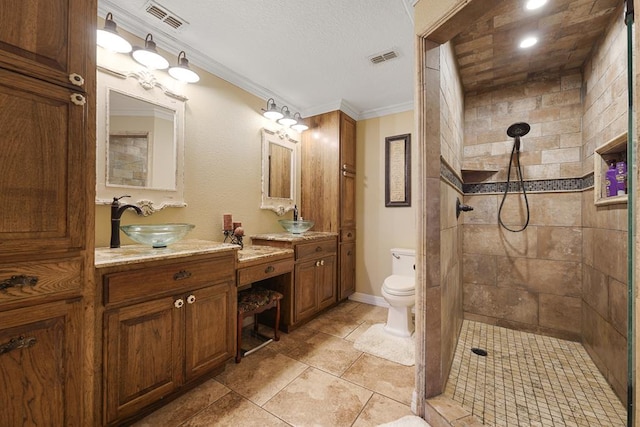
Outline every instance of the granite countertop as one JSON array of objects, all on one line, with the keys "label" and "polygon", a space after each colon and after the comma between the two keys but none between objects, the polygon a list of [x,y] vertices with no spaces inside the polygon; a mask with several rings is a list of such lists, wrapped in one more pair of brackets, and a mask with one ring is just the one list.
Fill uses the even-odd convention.
[{"label": "granite countertop", "polygon": [[296,242],[309,240],[309,241],[317,239],[338,236],[338,232],[316,232],[308,231],[302,234],[282,233],[272,233],[252,235],[250,239],[257,239],[277,241]]},{"label": "granite countertop", "polygon": [[291,257],[293,260],[294,253],[293,249],[272,247],[271,246],[253,245],[251,246],[246,246],[241,250],[238,251],[238,262],[239,266],[249,263],[265,261],[269,261],[275,258],[282,258]]},{"label": "granite countertop", "polygon": [[165,248],[155,248],[145,245],[127,245],[117,248],[100,247],[95,249],[95,264],[96,268],[107,267],[118,265],[132,264],[145,261],[151,261],[165,259],[179,258],[194,255],[241,249],[238,245],[204,240],[193,240],[185,240],[172,244]]}]

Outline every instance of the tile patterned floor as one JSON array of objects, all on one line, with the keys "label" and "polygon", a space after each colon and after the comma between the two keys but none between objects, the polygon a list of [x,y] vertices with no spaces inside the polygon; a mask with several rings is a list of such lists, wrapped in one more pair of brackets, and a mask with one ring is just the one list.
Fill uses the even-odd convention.
[{"label": "tile patterned floor", "polygon": [[[280,341],[272,343],[243,359],[240,364],[228,363],[224,372],[141,420],[136,426],[283,426],[343,426],[366,427],[389,422],[411,414],[410,405],[414,384],[414,369],[354,350],[353,345],[354,340],[371,325],[385,321],[387,309],[350,301],[346,301],[321,316],[289,334],[282,333]],[[269,336],[271,331],[261,326],[261,332]]]},{"label": "tile patterned floor", "polygon": [[[626,422],[626,411],[594,364],[581,344],[464,320],[452,368],[444,395],[460,404],[487,426],[624,426]],[[482,357],[472,353],[470,348],[481,348],[488,351],[488,357]]]}]

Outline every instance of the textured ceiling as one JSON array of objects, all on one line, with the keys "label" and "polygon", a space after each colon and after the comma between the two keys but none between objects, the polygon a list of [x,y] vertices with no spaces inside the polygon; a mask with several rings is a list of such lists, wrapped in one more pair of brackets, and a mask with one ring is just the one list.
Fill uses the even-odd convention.
[{"label": "textured ceiling", "polygon": [[[489,9],[478,19],[472,21],[452,40],[454,45],[462,81],[465,91],[478,91],[507,84],[522,82],[539,74],[580,67],[588,57],[596,41],[602,37],[615,12],[619,12],[618,19],[623,19],[621,6],[623,2],[619,0],[551,0],[542,8],[536,11],[528,11],[523,8],[524,1],[509,0],[497,2],[497,6]],[[517,47],[522,37],[530,34],[536,35],[540,41],[533,47],[525,50]]]},{"label": "textured ceiling", "polygon": [[[111,12],[120,27],[142,38],[150,31],[159,47],[174,53],[184,50],[192,63],[264,99],[274,97],[279,105],[288,105],[304,117],[340,108],[358,120],[412,109],[414,73],[413,0],[188,0],[160,0],[154,3],[184,21],[184,25],[177,31],[144,11],[151,0],[98,0],[101,17]],[[465,92],[480,91],[502,85],[518,83],[544,73],[580,67],[589,55],[594,44],[601,37],[616,11],[622,13],[621,0],[551,0],[536,12],[524,11],[524,0],[474,0],[464,9],[470,13],[460,13],[439,32],[428,37],[440,42],[452,39]],[[524,34],[536,34],[541,41],[528,51],[519,49],[517,43]],[[395,49],[399,58],[376,65],[370,64],[369,57]]]},{"label": "textured ceiling", "polygon": [[[151,31],[159,48],[176,53],[184,49],[191,63],[221,77],[262,98],[274,97],[279,105],[287,105],[307,116],[340,108],[358,119],[413,109],[414,56],[412,8],[410,0],[233,0],[158,0],[158,5],[187,23],[177,30],[145,12],[149,0],[99,0],[99,12],[102,17],[111,11],[118,26],[142,38]],[[392,49],[398,53],[398,58],[376,65],[371,64],[369,57]]]}]

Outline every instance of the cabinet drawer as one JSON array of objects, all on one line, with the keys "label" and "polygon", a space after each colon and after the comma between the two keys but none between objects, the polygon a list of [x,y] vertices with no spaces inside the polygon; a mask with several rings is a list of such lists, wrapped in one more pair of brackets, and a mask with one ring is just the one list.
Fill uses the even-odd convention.
[{"label": "cabinet drawer", "polygon": [[125,272],[109,274],[104,276],[104,305],[132,301],[139,298],[147,298],[158,295],[173,294],[205,284],[234,280],[235,264],[233,257],[222,257],[202,261],[171,264],[164,266],[145,268]]},{"label": "cabinet drawer", "polygon": [[356,233],[355,229],[349,228],[347,229],[342,229],[341,232],[341,242],[344,243],[348,242],[352,242],[356,240]]},{"label": "cabinet drawer", "polygon": [[82,286],[82,260],[78,258],[61,260],[53,262],[48,261],[0,265],[0,304],[33,299],[57,293],[74,294],[79,294]]},{"label": "cabinet drawer", "polygon": [[328,254],[335,253],[337,250],[337,245],[336,241],[332,239],[333,240],[327,240],[302,244],[297,245],[295,249],[296,255],[296,260],[299,260],[309,258],[315,258],[320,256],[324,256]]},{"label": "cabinet drawer", "polygon": [[242,268],[238,270],[238,286],[241,286],[279,275],[292,272],[294,263],[294,260],[285,260],[283,261],[278,261],[270,263],[266,263],[246,268]]}]

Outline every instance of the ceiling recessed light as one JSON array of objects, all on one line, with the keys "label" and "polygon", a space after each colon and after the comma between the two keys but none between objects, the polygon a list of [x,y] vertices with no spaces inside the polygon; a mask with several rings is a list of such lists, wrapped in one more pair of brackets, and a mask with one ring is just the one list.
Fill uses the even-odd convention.
[{"label": "ceiling recessed light", "polygon": [[527,37],[522,40],[519,45],[520,48],[528,48],[534,46],[538,41],[539,40],[535,37],[532,36],[528,37]]},{"label": "ceiling recessed light", "polygon": [[543,6],[547,3],[547,0],[528,0],[525,7],[528,10],[534,10],[539,8]]}]

